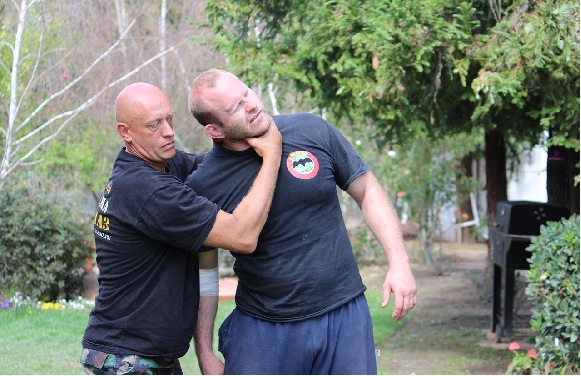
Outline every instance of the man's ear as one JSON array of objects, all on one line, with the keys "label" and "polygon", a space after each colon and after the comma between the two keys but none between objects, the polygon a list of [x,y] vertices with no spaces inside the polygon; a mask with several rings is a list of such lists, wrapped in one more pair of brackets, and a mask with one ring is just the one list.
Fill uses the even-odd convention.
[{"label": "man's ear", "polygon": [[128,143],[132,141],[132,139],[130,135],[129,136],[128,128],[127,124],[123,123],[118,123],[117,126],[117,130],[119,134],[123,139],[124,141]]},{"label": "man's ear", "polygon": [[220,127],[212,123],[208,124],[204,127],[204,128],[206,135],[213,139],[220,139],[225,137],[222,127]]}]

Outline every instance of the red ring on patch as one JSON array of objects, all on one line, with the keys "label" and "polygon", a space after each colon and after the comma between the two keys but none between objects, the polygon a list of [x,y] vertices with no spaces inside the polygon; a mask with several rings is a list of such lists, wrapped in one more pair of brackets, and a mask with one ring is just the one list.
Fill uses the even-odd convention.
[{"label": "red ring on patch", "polygon": [[310,179],[316,176],[319,170],[319,163],[316,157],[311,153],[307,151],[294,151],[288,155],[286,164],[289,172],[295,177],[301,179]]}]

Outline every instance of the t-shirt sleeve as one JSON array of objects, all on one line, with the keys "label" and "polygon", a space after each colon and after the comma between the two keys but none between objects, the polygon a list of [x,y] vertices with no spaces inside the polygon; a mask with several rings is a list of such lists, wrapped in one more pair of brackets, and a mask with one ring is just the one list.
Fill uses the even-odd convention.
[{"label": "t-shirt sleeve", "polygon": [[352,182],[359,176],[369,170],[369,164],[364,161],[351,144],[340,131],[328,122],[323,120],[326,123],[327,135],[325,143],[334,160],[335,179],[338,186],[343,190],[347,190]]},{"label": "t-shirt sleeve", "polygon": [[197,169],[199,164],[203,161],[203,159],[207,153],[206,152],[199,154],[191,153],[187,153],[177,150],[174,157],[168,161],[168,165],[173,174],[178,177],[183,182],[191,173]]},{"label": "t-shirt sleeve", "polygon": [[162,184],[153,192],[144,206],[139,216],[137,225],[143,232],[160,241],[169,243],[187,251],[197,251],[202,245],[214,225],[219,207],[205,198],[197,195],[193,190],[174,180],[173,182]]}]

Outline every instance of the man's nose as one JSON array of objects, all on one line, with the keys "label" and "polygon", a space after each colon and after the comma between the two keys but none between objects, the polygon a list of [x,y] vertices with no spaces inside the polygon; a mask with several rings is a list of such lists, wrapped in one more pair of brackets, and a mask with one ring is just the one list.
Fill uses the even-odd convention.
[{"label": "man's nose", "polygon": [[164,121],[163,130],[162,128],[163,136],[166,137],[171,137],[174,135],[173,124],[170,123],[166,121]]},{"label": "man's nose", "polygon": [[245,107],[247,112],[252,112],[257,106],[256,102],[251,100],[247,98],[246,97],[243,101],[243,103]]}]

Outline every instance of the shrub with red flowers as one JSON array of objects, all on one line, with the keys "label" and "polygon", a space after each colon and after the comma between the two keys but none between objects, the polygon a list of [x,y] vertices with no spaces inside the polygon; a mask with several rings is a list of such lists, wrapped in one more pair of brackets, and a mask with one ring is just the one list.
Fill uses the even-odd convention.
[{"label": "shrub with red flowers", "polygon": [[527,250],[531,251],[530,270],[526,272],[527,283],[526,294],[533,304],[531,326],[535,333],[535,348],[526,353],[517,351],[521,348],[517,342],[510,343],[509,350],[516,354],[506,373],[508,374],[580,374],[580,262],[580,222],[578,214],[557,222],[549,222],[541,228],[540,235],[534,238]]},{"label": "shrub with red flowers", "polygon": [[525,375],[540,374],[540,370],[538,360],[538,355],[535,349],[529,349],[526,353],[522,351],[517,351],[521,349],[521,348],[518,342],[510,342],[508,350],[514,352],[514,357],[511,363],[507,369],[506,374],[519,375]]},{"label": "shrub with red flowers", "polygon": [[540,235],[534,238],[531,244],[527,249],[533,253],[530,259],[530,270],[526,272],[527,283],[526,294],[533,303],[531,325],[535,333],[535,346],[539,353],[538,363],[542,373],[547,374],[580,374],[580,278],[580,223],[578,215],[574,215],[567,219],[563,219],[559,222],[548,222],[546,226],[542,226]]}]

